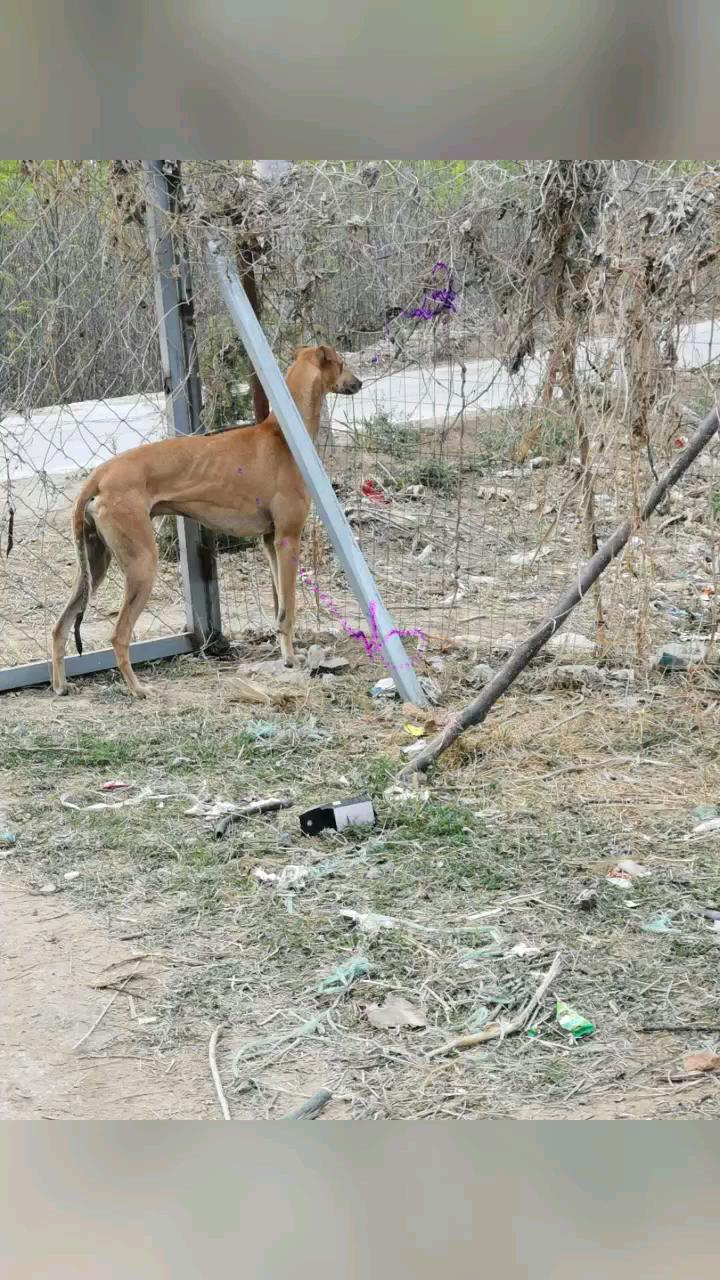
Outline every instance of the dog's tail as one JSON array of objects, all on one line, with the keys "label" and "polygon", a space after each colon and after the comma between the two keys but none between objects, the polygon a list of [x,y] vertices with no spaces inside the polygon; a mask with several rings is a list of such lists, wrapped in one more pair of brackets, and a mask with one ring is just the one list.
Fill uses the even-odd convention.
[{"label": "dog's tail", "polygon": [[95,525],[86,509],[87,505],[98,492],[98,483],[96,475],[92,474],[84,483],[75,502],[72,515],[72,529],[79,569],[77,602],[78,608],[74,624],[74,635],[77,652],[81,655],[83,651],[81,633],[80,629],[91,594],[92,584],[90,564],[87,545],[88,525]]}]

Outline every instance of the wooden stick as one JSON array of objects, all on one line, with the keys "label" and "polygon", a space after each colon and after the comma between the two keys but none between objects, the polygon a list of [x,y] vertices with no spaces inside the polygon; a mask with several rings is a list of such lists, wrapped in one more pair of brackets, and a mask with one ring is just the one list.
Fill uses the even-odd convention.
[{"label": "wooden stick", "polygon": [[332,1099],[332,1095],[327,1089],[321,1089],[299,1107],[284,1117],[284,1119],[291,1120],[313,1120],[317,1118]]},{"label": "wooden stick", "polygon": [[217,1064],[216,1057],[216,1047],[222,1028],[223,1027],[219,1026],[214,1030],[210,1039],[208,1052],[210,1069],[216,1092],[223,1116],[225,1120],[231,1120],[231,1115],[223,1089]]},{"label": "wooden stick", "polygon": [[[494,705],[551,637],[564,624],[574,608],[586,595],[593,584],[624,548],[638,524],[628,516],[615,530],[579,572],[575,583],[563,593],[555,607],[541,622],[526,640],[519,645],[480,694],[457,715],[451,718],[444,727],[400,772],[399,781],[406,781],[415,771],[423,771],[469,727],[482,723]],[[639,512],[640,525],[647,521],[669,490],[685,472],[716,433],[720,424],[718,409],[714,406],[688,444],[649,492]]]},{"label": "wooden stick", "polygon": [[226,815],[219,821],[214,830],[215,838],[219,839],[223,837],[231,825],[240,819],[254,814],[275,811],[291,807],[295,801],[291,798],[254,801]]},{"label": "wooden stick", "polygon": [[428,1059],[445,1055],[454,1050],[471,1048],[483,1043],[500,1038],[505,1039],[508,1035],[516,1034],[524,1029],[548,990],[556,978],[561,968],[561,952],[557,952],[550,968],[532,997],[518,1014],[507,1022],[494,1023],[478,1032],[457,1037],[427,1054]]}]

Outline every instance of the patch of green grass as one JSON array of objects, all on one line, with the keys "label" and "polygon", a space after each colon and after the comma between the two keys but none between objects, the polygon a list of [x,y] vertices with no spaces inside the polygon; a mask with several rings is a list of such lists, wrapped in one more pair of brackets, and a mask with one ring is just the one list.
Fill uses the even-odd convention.
[{"label": "patch of green grass", "polygon": [[561,1085],[567,1082],[571,1075],[571,1064],[566,1058],[555,1058],[546,1063],[542,1070],[541,1076],[544,1082],[550,1085]]},{"label": "patch of green grass", "polygon": [[540,428],[538,453],[553,460],[566,458],[572,450],[575,444],[576,436],[575,428],[570,418],[556,414],[549,414],[542,420]]},{"label": "patch of green grass", "polygon": [[472,836],[475,820],[469,812],[453,804],[429,800],[425,802],[406,803],[393,809],[388,816],[391,827],[411,839],[430,841],[442,841],[448,843],[467,843]]},{"label": "patch of green grass", "polygon": [[140,753],[144,755],[147,744],[141,740],[99,738],[87,732],[81,732],[61,745],[43,738],[35,740],[32,744],[7,744],[3,754],[3,767],[26,770],[37,768],[59,770],[71,767],[115,769],[137,762]]},{"label": "patch of green grass", "polygon": [[419,462],[407,470],[403,476],[403,485],[411,485],[422,484],[427,488],[439,493],[448,493],[456,491],[458,480],[458,469],[440,458],[435,458]]},{"label": "patch of green grass", "polygon": [[391,786],[397,771],[397,766],[385,756],[378,756],[373,760],[367,775],[367,788],[372,798],[379,798],[387,787]]},{"label": "patch of green grass", "polygon": [[397,456],[403,456],[409,448],[418,448],[421,440],[421,430],[415,424],[395,420],[389,411],[381,410],[372,418],[362,420],[362,429],[366,444],[376,452]]}]

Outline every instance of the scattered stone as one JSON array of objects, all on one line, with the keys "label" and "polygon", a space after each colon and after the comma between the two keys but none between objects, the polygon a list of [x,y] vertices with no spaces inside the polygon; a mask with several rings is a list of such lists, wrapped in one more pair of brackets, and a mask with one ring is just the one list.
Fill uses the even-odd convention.
[{"label": "scattered stone", "polygon": [[440,686],[436,681],[429,677],[421,676],[419,679],[419,684],[431,705],[438,705],[442,698],[442,691]]},{"label": "scattered stone", "polygon": [[553,672],[550,678],[550,686],[556,688],[601,690],[607,683],[607,676],[601,668],[589,665],[576,664],[574,665],[561,665]]},{"label": "scattered stone", "polygon": [[306,670],[312,674],[320,669],[322,663],[325,658],[325,650],[321,645],[314,644],[309,647],[306,655],[305,666]]},{"label": "scattered stone", "polygon": [[508,557],[508,563],[517,567],[526,567],[531,565],[550,554],[550,548],[546,547],[541,547],[533,550],[516,552]]},{"label": "scattered stone", "polygon": [[508,632],[499,637],[492,645],[492,651],[500,655],[507,655],[514,651],[519,641],[513,634]]},{"label": "scattered stone", "polygon": [[593,888],[583,890],[575,899],[573,903],[583,911],[591,911],[596,909],[598,904],[598,898],[597,893]]},{"label": "scattered stone", "polygon": [[494,677],[496,673],[493,667],[486,663],[479,663],[470,671],[467,677],[467,681],[470,686],[476,689],[481,689],[487,685]]},{"label": "scattered stone", "polygon": [[511,489],[498,486],[480,486],[477,491],[477,497],[484,500],[489,500],[498,499],[502,501],[508,501],[513,499],[515,492]]},{"label": "scattered stone", "polygon": [[629,668],[619,668],[615,669],[603,669],[607,679],[612,682],[627,685],[634,684],[635,680],[635,673],[633,669]]},{"label": "scattered stone", "polygon": [[561,631],[551,637],[547,642],[546,649],[551,653],[567,653],[575,655],[595,653],[597,648],[595,642],[578,633]]},{"label": "scattered stone", "polygon": [[320,664],[319,671],[326,674],[335,675],[339,673],[350,669],[350,663],[346,658],[338,656],[331,656],[323,659]]}]

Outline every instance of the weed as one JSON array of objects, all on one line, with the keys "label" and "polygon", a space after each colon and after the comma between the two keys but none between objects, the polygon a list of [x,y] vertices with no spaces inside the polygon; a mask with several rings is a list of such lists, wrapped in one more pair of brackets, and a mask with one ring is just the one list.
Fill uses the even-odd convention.
[{"label": "weed", "polygon": [[395,421],[390,411],[381,410],[372,418],[362,420],[362,427],[365,443],[377,453],[403,457],[411,446],[418,449],[421,437],[420,428],[410,422]]}]

